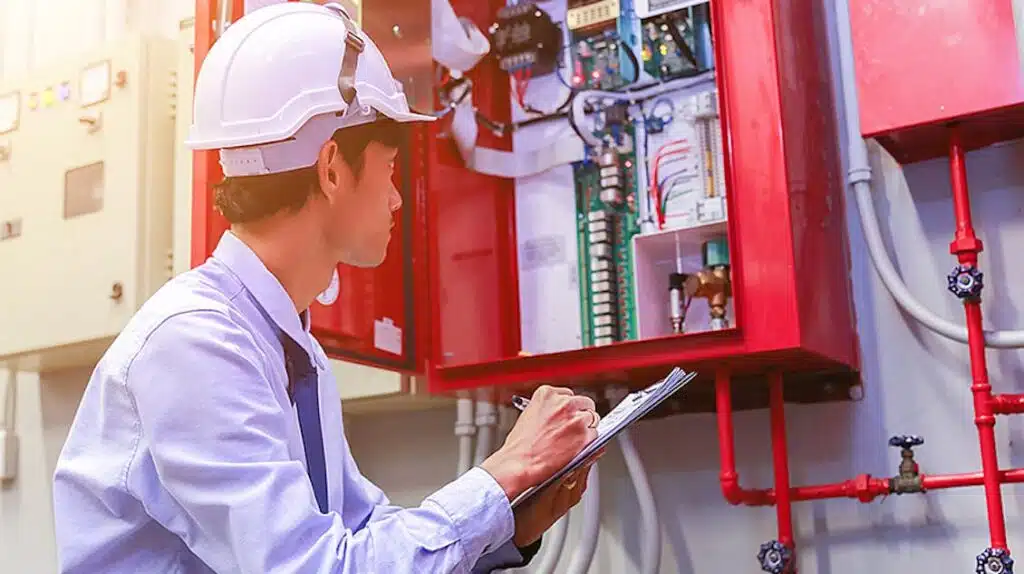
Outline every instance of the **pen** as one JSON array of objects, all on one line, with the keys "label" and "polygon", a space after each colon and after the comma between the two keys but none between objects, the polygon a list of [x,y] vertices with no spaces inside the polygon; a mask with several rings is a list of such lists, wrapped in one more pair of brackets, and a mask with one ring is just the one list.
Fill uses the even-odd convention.
[{"label": "pen", "polygon": [[513,395],[511,400],[514,407],[521,412],[525,410],[530,404],[530,399],[517,395]]}]

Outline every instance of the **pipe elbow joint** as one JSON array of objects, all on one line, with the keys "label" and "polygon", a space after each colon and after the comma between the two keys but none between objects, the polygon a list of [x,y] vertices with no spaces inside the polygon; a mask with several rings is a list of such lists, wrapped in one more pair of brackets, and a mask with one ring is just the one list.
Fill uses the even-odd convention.
[{"label": "pipe elbow joint", "polygon": [[738,475],[734,473],[725,472],[720,475],[720,483],[723,496],[728,503],[734,506],[738,506],[744,504],[744,498],[742,490],[739,485],[738,479]]}]

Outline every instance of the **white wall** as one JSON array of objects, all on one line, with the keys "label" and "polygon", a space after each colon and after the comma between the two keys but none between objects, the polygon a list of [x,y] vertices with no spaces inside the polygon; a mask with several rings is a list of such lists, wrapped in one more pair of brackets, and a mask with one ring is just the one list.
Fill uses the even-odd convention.
[{"label": "white wall", "polygon": [[[790,407],[789,431],[794,484],[842,480],[863,472],[886,476],[895,472],[898,454],[884,444],[890,434],[916,433],[927,437],[918,457],[925,473],[966,472],[980,468],[972,416],[966,348],[946,342],[906,321],[875,276],[866,255],[855,212],[850,212],[854,283],[867,395],[859,404]],[[987,525],[981,488],[888,499],[868,506],[845,500],[797,505],[796,520],[804,574],[841,574],[974,571],[973,556],[987,546]],[[773,509],[730,508],[721,498],[718,485],[717,446],[713,416],[702,415],[642,423],[636,438],[657,494],[666,539],[661,572],[757,572],[754,557],[760,542],[776,537]],[[0,492],[0,563],[5,573],[47,573],[55,570],[49,483],[55,460],[88,372],[72,372],[20,380],[18,424],[23,443],[20,478],[15,486]],[[902,171],[883,161],[876,200],[890,247],[912,291],[931,308],[960,322],[962,311],[945,289],[945,274],[954,263],[947,250],[954,226],[945,161],[928,162]],[[1024,243],[1024,142],[972,153],[968,160],[976,223],[987,248],[981,260],[987,283],[985,309],[989,327],[1024,328],[1024,268],[1014,247]],[[348,417],[348,433],[361,468],[400,503],[413,504],[449,479],[455,466],[455,442],[450,438],[453,412],[440,410],[383,417]],[[26,70],[30,52],[37,66],[73,48],[61,41],[73,30],[76,50],[102,36],[94,14],[100,0],[0,0],[0,24],[5,74]],[[603,531],[594,574],[634,572],[638,548],[636,503],[618,453],[613,451],[602,461]],[[736,435],[740,472],[746,486],[768,486],[771,476],[766,412],[738,414]],[[191,3],[177,0],[156,10],[129,9],[137,4],[110,1],[111,14],[131,14],[133,24],[172,34]],[[999,392],[1024,392],[1022,352],[989,352],[992,380]],[[1024,465],[1020,421],[1000,419],[997,428],[1002,465]],[[1005,488],[1010,543],[1024,556],[1022,504],[1014,486]],[[123,15],[106,19],[111,35],[123,25]],[[46,24],[26,26],[32,6]]]}]

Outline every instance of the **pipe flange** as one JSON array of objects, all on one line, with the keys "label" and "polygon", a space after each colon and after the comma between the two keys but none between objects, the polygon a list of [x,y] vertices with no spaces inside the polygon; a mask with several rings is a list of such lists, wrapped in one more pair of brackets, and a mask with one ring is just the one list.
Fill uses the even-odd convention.
[{"label": "pipe flange", "polygon": [[975,299],[980,297],[983,286],[983,273],[974,266],[966,265],[957,265],[947,276],[948,286],[948,290],[961,299]]},{"label": "pipe flange", "polygon": [[762,544],[757,557],[761,567],[762,571],[774,574],[790,574],[793,570],[793,553],[791,549],[777,540],[773,540]]},{"label": "pipe flange", "polygon": [[977,556],[977,561],[976,574],[1012,574],[1014,561],[1007,550],[996,548],[987,548]]}]

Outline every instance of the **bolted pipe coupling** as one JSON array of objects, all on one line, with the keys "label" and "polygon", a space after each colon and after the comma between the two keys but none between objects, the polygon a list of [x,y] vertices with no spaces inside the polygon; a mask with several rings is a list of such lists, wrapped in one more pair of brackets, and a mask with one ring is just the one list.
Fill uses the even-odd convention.
[{"label": "bolted pipe coupling", "polygon": [[977,556],[977,561],[976,574],[1012,574],[1014,561],[1007,550],[996,548],[987,548]]},{"label": "bolted pipe coupling", "polygon": [[793,554],[792,549],[777,540],[772,540],[761,545],[757,558],[762,570],[771,574],[789,574],[793,572]]},{"label": "bolted pipe coupling", "polygon": [[966,265],[958,265],[947,275],[948,286],[948,290],[961,299],[976,299],[980,297],[983,286],[983,273],[974,266]]}]

